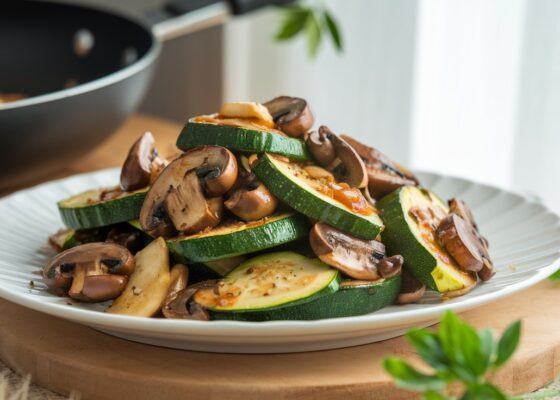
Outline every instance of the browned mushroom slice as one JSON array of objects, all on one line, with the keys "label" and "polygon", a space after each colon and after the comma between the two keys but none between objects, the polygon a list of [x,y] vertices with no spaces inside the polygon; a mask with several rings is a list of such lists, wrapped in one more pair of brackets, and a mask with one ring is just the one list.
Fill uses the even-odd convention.
[{"label": "browned mushroom slice", "polygon": [[402,186],[409,185],[418,185],[420,180],[409,170],[405,167],[393,161],[383,153],[376,149],[366,145],[346,135],[341,135],[341,138],[354,148],[364,162],[366,167],[368,178],[368,186],[373,197],[378,199]]},{"label": "browned mushroom slice", "polygon": [[278,205],[278,201],[262,183],[258,180],[254,174],[249,174],[243,181],[238,189],[236,189],[230,197],[224,203],[225,207],[241,219],[245,221],[251,221],[258,220],[272,214]]},{"label": "browned mushroom slice", "polygon": [[128,224],[120,224],[110,229],[106,237],[105,241],[108,242],[116,243],[125,247],[134,254],[141,249],[143,245],[143,242],[141,236],[141,232]]},{"label": "browned mushroom slice", "polygon": [[204,308],[193,300],[193,297],[199,289],[205,289],[215,287],[217,281],[204,281],[190,286],[180,291],[173,296],[168,298],[164,304],[162,311],[166,318],[175,319],[209,320],[209,314]]},{"label": "browned mushroom slice", "polygon": [[400,292],[395,302],[401,305],[407,304],[414,303],[420,300],[423,296],[425,292],[426,287],[411,274],[407,270],[403,270],[401,277],[401,287]]},{"label": "browned mushroom slice", "polygon": [[404,258],[400,255],[393,255],[395,256],[386,257],[379,261],[377,268],[379,273],[383,278],[387,279],[397,275],[401,273],[402,267],[404,263]]},{"label": "browned mushroom slice", "polygon": [[[213,198],[220,196],[232,187],[237,177],[237,163],[233,154],[225,148],[216,146],[201,146],[186,152],[168,165],[153,184],[144,201],[139,218],[142,229],[153,235],[170,236],[176,232],[174,226],[183,225],[178,222],[180,214],[184,214],[183,207],[178,207],[187,201],[181,196],[187,195],[191,198],[196,197],[201,200],[206,196]],[[208,207],[215,218],[219,213],[219,201],[210,199]],[[198,189],[196,193],[186,193],[186,189],[178,190],[179,186],[183,185],[188,174],[187,184]],[[165,208],[172,207],[177,212],[173,223]],[[189,207],[195,207],[208,211],[200,201],[198,204],[189,204]],[[165,200],[171,193],[175,198],[166,202]],[[195,178],[199,183],[195,184]]]},{"label": "browned mushroom slice", "polygon": [[306,141],[307,146],[313,157],[320,165],[332,172],[339,182],[344,182],[353,187],[360,188],[367,186],[368,180],[366,169],[363,160],[351,146],[333,132],[327,126],[321,126],[317,132],[312,132],[308,137]]},{"label": "browned mushroom slice", "polygon": [[169,192],[164,201],[165,209],[175,228],[179,231],[190,233],[196,232],[203,229],[216,226],[220,221],[223,213],[222,198],[205,199],[201,184],[195,170],[186,174],[181,184],[175,187],[170,188]]},{"label": "browned mushroom slice", "polygon": [[263,104],[267,108],[278,128],[290,136],[295,137],[301,137],[305,135],[314,124],[315,120],[310,108],[305,100],[297,97],[279,96]]},{"label": "browned mushroom slice", "polygon": [[146,132],[133,145],[130,149],[121,171],[120,183],[123,190],[128,191],[136,190],[148,186],[151,182],[153,177],[162,170],[165,165],[165,161],[158,156],[155,147],[155,140],[151,132]]},{"label": "browned mushroom slice", "polygon": [[374,240],[367,240],[359,239],[338,230],[324,223],[316,223],[310,233],[310,245],[316,255],[325,263],[333,267],[338,269],[354,279],[365,280],[376,280],[382,277],[377,269],[379,261],[383,259],[385,254],[385,248],[382,243]]},{"label": "browned mushroom slice", "polygon": [[455,260],[463,270],[477,272],[481,270],[483,266],[483,262],[484,248],[478,238],[475,230],[472,225],[456,214],[453,213],[441,220],[436,230],[436,235],[440,243],[449,253]]},{"label": "browned mushroom slice", "polygon": [[135,264],[133,256],[125,247],[112,243],[89,243],[72,248],[57,255],[43,268],[43,280],[50,289],[62,294],[67,293],[71,297],[77,300],[87,302],[101,302],[118,297],[124,289],[128,280],[128,276],[133,272]]},{"label": "browned mushroom slice", "polygon": [[334,162],[337,157],[335,149],[333,144],[329,138],[326,135],[319,131],[312,131],[307,137],[306,141],[306,145],[309,151],[318,164],[324,167],[330,165]]}]

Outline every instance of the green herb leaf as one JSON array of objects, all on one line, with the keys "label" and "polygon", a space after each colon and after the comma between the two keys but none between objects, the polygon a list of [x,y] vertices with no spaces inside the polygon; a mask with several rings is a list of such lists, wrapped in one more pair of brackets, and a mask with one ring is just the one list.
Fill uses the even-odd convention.
[{"label": "green herb leaf", "polygon": [[491,384],[487,383],[470,385],[461,398],[461,400],[507,400],[507,397],[495,386]]},{"label": "green herb leaf", "polygon": [[504,332],[498,344],[497,356],[493,366],[498,367],[504,364],[511,356],[514,352],[518,345],[520,337],[521,329],[521,321],[516,321],[509,326]]},{"label": "green herb leaf", "polygon": [[484,329],[479,332],[480,343],[481,345],[481,351],[484,357],[485,369],[487,369],[490,365],[494,349],[493,337],[492,332],[488,329]]},{"label": "green herb leaf", "polygon": [[448,370],[448,360],[444,352],[438,337],[435,333],[422,329],[414,329],[407,332],[406,337],[413,346],[422,359],[435,369],[443,371]]},{"label": "green herb leaf", "polygon": [[445,381],[437,376],[423,374],[402,360],[397,358],[388,358],[384,360],[383,365],[385,369],[395,380],[397,385],[403,388],[415,391],[435,391],[443,389],[446,385]]},{"label": "green herb leaf", "polygon": [[281,41],[290,39],[302,31],[306,24],[308,17],[311,13],[309,10],[299,7],[289,7],[285,12],[285,16],[278,31],[275,36],[275,40]]},{"label": "green herb leaf", "polygon": [[326,10],[323,12],[325,24],[330,34],[335,45],[335,47],[338,51],[342,51],[342,39],[339,31],[338,26],[331,14]]},{"label": "green herb leaf", "polygon": [[307,41],[308,49],[308,53],[310,57],[315,57],[317,53],[321,40],[321,27],[317,18],[314,13],[310,12],[307,16],[306,23]]}]

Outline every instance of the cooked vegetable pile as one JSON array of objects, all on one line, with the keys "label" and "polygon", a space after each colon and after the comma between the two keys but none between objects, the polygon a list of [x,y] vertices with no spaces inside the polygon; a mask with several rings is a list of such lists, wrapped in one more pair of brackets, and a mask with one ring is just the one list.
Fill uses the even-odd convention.
[{"label": "cooked vegetable pile", "polygon": [[169,161],[158,154],[154,137],[148,131],[132,146],[122,168],[119,186],[88,190],[57,203],[66,228],[50,237],[50,243],[60,252],[43,269],[43,279],[49,290],[82,302],[112,302],[105,311],[115,314],[201,320],[308,320],[368,314],[393,303],[404,304],[420,301],[426,288],[440,292],[446,298],[462,295],[494,275],[486,238],[481,235],[469,208],[460,199],[451,199],[447,205],[422,185],[414,174],[376,149],[345,135],[338,135],[324,125],[313,131],[314,117],[305,99],[282,96],[263,104],[250,102],[226,102],[218,113],[190,118],[176,141],[182,153]]}]

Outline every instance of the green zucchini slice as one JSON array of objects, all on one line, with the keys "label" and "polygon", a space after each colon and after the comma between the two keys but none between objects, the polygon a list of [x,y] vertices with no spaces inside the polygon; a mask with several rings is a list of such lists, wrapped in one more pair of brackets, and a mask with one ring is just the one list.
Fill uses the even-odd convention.
[{"label": "green zucchini slice", "polygon": [[364,239],[375,239],[383,228],[383,224],[376,210],[368,215],[359,214],[351,210],[345,205],[313,188],[306,180],[301,177],[303,173],[299,164],[286,162],[269,154],[263,154],[253,168],[253,171],[274,195],[294,209],[311,218],[322,221],[345,232]]},{"label": "green zucchini slice", "polygon": [[435,226],[419,220],[414,215],[416,209],[435,215],[434,221],[437,221],[448,213],[448,208],[437,196],[425,189],[412,186],[405,186],[382,198],[378,203],[385,226],[382,236],[382,241],[386,246],[388,254],[401,254],[404,258],[405,262],[404,266],[419,280],[428,287],[443,293],[455,291],[471,287],[476,284],[476,275],[462,270],[448,253],[439,244],[435,238],[434,233]]},{"label": "green zucchini slice", "polygon": [[[82,229],[95,228],[110,225],[135,219],[139,217],[141,207],[147,192],[148,188],[144,188],[133,192],[123,192],[117,187],[112,188],[88,190],[60,201],[57,203],[60,215],[65,225],[70,228],[77,229]],[[103,200],[104,196],[108,200]]]},{"label": "green zucchini slice", "polygon": [[283,155],[291,159],[300,160],[308,160],[310,157],[305,144],[302,140],[288,137],[264,129],[260,130],[252,127],[239,127],[206,122],[197,122],[191,119],[184,127],[177,140],[177,147],[184,150],[203,145],[213,145],[222,146],[234,151],[249,153],[259,153],[268,152]]},{"label": "green zucchini slice", "polygon": [[245,313],[275,309],[282,306],[302,304],[337,291],[339,286],[339,275],[337,270],[331,268],[317,259],[311,259],[292,252],[276,252],[255,257],[241,264],[219,282],[217,287],[199,290],[194,296],[194,300],[208,310],[232,313]]},{"label": "green zucchini slice", "polygon": [[167,241],[168,246],[175,258],[183,262],[205,262],[227,258],[266,249],[307,237],[310,228],[309,223],[303,215],[290,213],[283,213],[274,215],[257,221],[249,222],[235,222],[225,223],[212,229],[188,236],[181,236]]},{"label": "green zucchini slice", "polygon": [[258,321],[287,320],[312,320],[358,316],[374,312],[394,302],[400,290],[401,278],[400,274],[390,278],[372,281],[343,280],[340,284],[339,290],[333,293],[303,304],[283,307],[268,311],[260,311],[248,313],[222,312],[211,311],[212,319],[223,320]]}]

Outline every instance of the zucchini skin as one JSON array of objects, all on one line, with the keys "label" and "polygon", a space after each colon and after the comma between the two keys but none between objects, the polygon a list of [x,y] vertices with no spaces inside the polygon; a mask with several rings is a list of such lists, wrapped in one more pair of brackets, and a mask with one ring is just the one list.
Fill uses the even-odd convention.
[{"label": "zucchini skin", "polygon": [[250,153],[256,153],[269,152],[282,155],[295,160],[309,160],[310,156],[304,142],[298,139],[286,137],[270,132],[254,130],[246,128],[196,122],[189,121],[182,130],[176,142],[177,147],[184,150],[203,145],[213,145],[222,146],[234,151]]},{"label": "zucchini skin", "polygon": [[394,302],[400,290],[401,280],[400,274],[381,282],[373,282],[369,285],[353,287],[340,286],[338,291],[330,294],[314,297],[309,302],[288,305],[264,311],[239,313],[235,312],[224,312],[210,311],[211,318],[218,320],[232,320],[257,322],[279,320],[313,320],[348,317],[362,315],[374,312]]},{"label": "zucchini skin", "polygon": [[[409,228],[402,203],[402,198],[405,189],[403,187],[382,198],[377,204],[382,212],[381,216],[385,224],[385,228],[382,234],[382,240],[386,247],[387,254],[401,254],[404,258],[406,267],[413,275],[430,289],[437,290],[437,286],[431,273],[437,265],[437,259],[419,241]],[[406,260],[413,260],[413,266]]]},{"label": "zucchini skin", "polygon": [[94,204],[75,207],[64,207],[64,200],[57,203],[60,215],[63,222],[67,227],[75,229],[84,229],[101,227],[136,219],[138,219],[147,191],[137,191],[126,196],[111,200],[99,202]]},{"label": "zucchini skin", "polygon": [[184,262],[206,262],[255,252],[261,250],[267,249],[308,237],[310,226],[309,221],[302,215],[294,214],[250,228],[221,235],[205,236],[182,240],[168,240],[167,244],[174,257]]},{"label": "zucchini skin", "polygon": [[253,171],[272,193],[281,200],[297,211],[309,217],[326,223],[334,227],[360,238],[367,239],[375,239],[382,230],[384,225],[375,223],[346,209],[343,205],[338,206],[316,196],[312,193],[295,183],[274,165],[273,161],[269,158],[268,154],[264,154],[253,167]]}]

